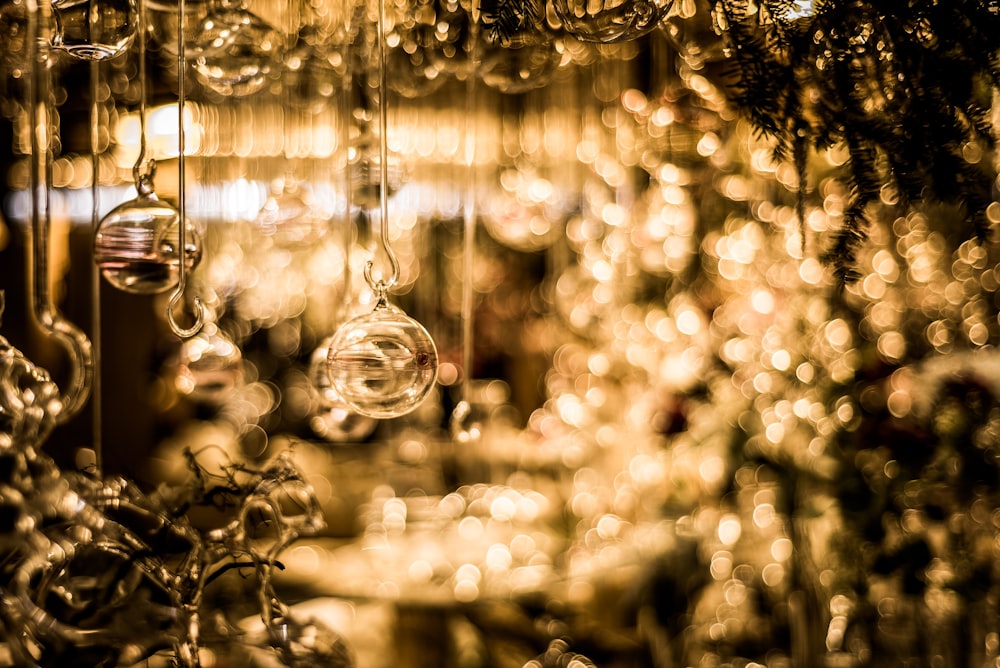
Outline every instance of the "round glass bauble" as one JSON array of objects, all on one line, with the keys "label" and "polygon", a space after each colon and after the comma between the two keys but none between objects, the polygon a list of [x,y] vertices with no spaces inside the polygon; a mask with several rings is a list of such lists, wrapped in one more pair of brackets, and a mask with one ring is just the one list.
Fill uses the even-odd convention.
[{"label": "round glass bauble", "polygon": [[438,366],[437,352],[432,338],[418,322],[392,306],[380,304],[372,313],[359,316],[342,325],[333,337],[328,351],[327,362],[331,383],[345,403],[360,414],[378,418],[392,418],[404,415],[415,409],[428,393],[436,381]]},{"label": "round glass bauble", "polygon": [[175,383],[179,392],[198,402],[211,405],[222,404],[244,381],[244,370],[242,353],[239,347],[213,322],[207,322],[197,335],[184,341],[179,351],[179,361]]},{"label": "round glass bauble", "polygon": [[123,54],[128,50],[136,35],[138,26],[138,13],[136,0],[55,0],[51,5],[54,23],[54,28],[50,42],[52,47],[61,50],[78,59],[91,61],[112,59]]},{"label": "round glass bauble", "polygon": [[553,0],[553,10],[566,31],[581,41],[601,43],[612,43],[635,39],[651,31],[658,26],[672,5],[672,0],[605,0],[601,2],[594,2],[590,0]]},{"label": "round glass bauble", "polygon": [[[100,221],[95,235],[93,249],[95,261],[105,279],[116,288],[133,294],[158,294],[174,288],[178,281],[180,258],[180,215],[176,208],[156,197],[155,193],[148,193],[115,207]],[[193,269],[201,258],[201,242],[196,230],[187,229],[184,257],[187,270]]]},{"label": "round glass bauble", "polygon": [[517,94],[543,87],[550,82],[562,59],[556,40],[550,36],[537,31],[526,31],[512,37],[508,40],[494,43],[487,39],[480,43],[482,54],[478,71],[479,77],[486,86],[503,93]]},{"label": "round glass bauble", "polygon": [[311,246],[324,235],[329,225],[329,217],[320,210],[309,204],[301,195],[297,186],[286,186],[281,190],[267,198],[254,221],[254,226],[261,234],[273,238],[276,244],[283,247]]},{"label": "round glass bauble", "polygon": [[222,96],[242,97],[248,96],[265,89],[280,72],[283,65],[283,40],[279,32],[252,12],[239,7],[220,7],[209,13],[202,21],[199,27],[197,40],[193,47],[194,56],[192,65],[199,83],[207,89]]}]

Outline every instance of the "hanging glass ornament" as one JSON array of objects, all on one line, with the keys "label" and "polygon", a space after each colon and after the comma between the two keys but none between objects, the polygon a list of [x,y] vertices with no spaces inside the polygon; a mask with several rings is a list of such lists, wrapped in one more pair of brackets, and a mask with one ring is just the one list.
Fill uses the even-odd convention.
[{"label": "hanging glass ornament", "polygon": [[223,0],[217,4],[201,22],[197,31],[198,36],[192,50],[194,72],[200,84],[205,88],[222,96],[245,97],[263,90],[282,69],[284,44],[280,32],[243,6]]},{"label": "hanging glass ornament", "polygon": [[242,353],[239,347],[220,329],[212,316],[206,315],[207,320],[197,335],[184,341],[179,352],[179,360],[175,384],[179,392],[198,402],[213,405],[222,404],[239,387],[243,384],[244,372]]},{"label": "hanging glass ornament", "polygon": [[182,255],[185,268],[192,268],[200,261],[201,245],[197,234],[185,234],[184,248],[181,252],[180,213],[174,206],[157,198],[153,181],[156,168],[155,160],[146,161],[146,127],[145,42],[144,35],[139,36],[139,68],[140,104],[139,108],[140,136],[139,154],[133,168],[133,176],[137,193],[136,197],[116,206],[99,222],[95,234],[93,248],[94,260],[106,280],[118,289],[135,294],[159,294],[172,288],[178,284]]},{"label": "hanging glass ornament", "polygon": [[329,225],[329,218],[318,208],[309,204],[304,198],[302,188],[292,177],[277,180],[272,193],[264,203],[254,222],[254,227],[264,235],[273,238],[278,245],[284,247],[299,247],[312,245],[324,235]]},{"label": "hanging glass ornament", "polygon": [[399,265],[390,245],[388,232],[387,99],[385,0],[380,0],[378,18],[379,67],[380,177],[379,197],[381,206],[380,229],[381,246],[391,268],[388,277],[376,280],[372,273],[372,261],[365,266],[365,277],[375,293],[376,303],[373,312],[353,318],[340,327],[333,337],[327,353],[327,369],[331,383],[345,403],[362,415],[377,418],[394,418],[410,413],[422,402],[436,382],[438,367],[437,350],[431,337],[421,324],[390,304],[387,297],[388,290],[398,281]]},{"label": "hanging glass ornament", "polygon": [[138,32],[138,12],[136,0],[54,0],[51,5],[54,22],[54,27],[50,42],[52,47],[61,50],[78,59],[92,61],[112,59],[126,53]]},{"label": "hanging glass ornament", "polygon": [[552,5],[555,14],[566,31],[581,41],[601,43],[611,43],[635,39],[651,31],[657,27],[673,4],[673,0],[608,0],[604,2],[594,2],[590,0],[553,0]]},{"label": "hanging glass ornament", "polygon": [[343,82],[348,75],[348,60],[345,56],[345,49],[323,43],[324,36],[304,26],[300,31],[295,46],[287,51],[285,58],[284,88],[288,93],[288,101],[290,105],[312,114],[320,113],[335,102],[336,95],[342,88]]},{"label": "hanging glass ornament", "polygon": [[438,366],[438,355],[433,340],[421,324],[390,304],[382,297],[372,312],[356,317],[341,326],[331,341],[327,356],[329,376],[333,386],[346,404],[361,414],[377,418],[391,418],[404,415],[415,409],[428,393],[436,381]]},{"label": "hanging glass ornament", "polygon": [[517,94],[545,86],[551,79],[563,58],[556,40],[552,35],[545,34],[538,30],[526,30],[501,43],[483,39],[481,46],[482,53],[478,73],[480,78],[485,85],[502,93]]},{"label": "hanging glass ornament", "polygon": [[[105,279],[117,289],[136,294],[158,294],[177,286],[181,253],[179,249],[179,215],[177,209],[167,202],[160,200],[154,191],[151,173],[141,176],[136,184],[138,196],[115,207],[99,222],[93,245],[94,259]],[[183,255],[186,268],[193,269],[201,259],[201,244],[198,235],[192,231],[188,233]]]},{"label": "hanging glass ornament", "polygon": [[[390,0],[386,24],[386,39],[390,46],[386,50],[387,66],[393,75],[388,84],[389,89],[406,98],[413,99],[428,95],[441,88],[448,78],[439,65],[441,60],[433,55],[440,45],[436,35],[440,22],[435,0]],[[357,52],[359,72],[369,72],[366,91],[374,100],[378,98],[379,80],[377,70],[380,65],[375,55],[381,46],[376,38],[366,35]]]},{"label": "hanging glass ornament", "polygon": [[663,20],[660,25],[669,40],[686,63],[695,71],[703,71],[708,65],[713,70],[721,67],[727,56],[727,41],[717,22],[713,18],[713,4],[707,0],[675,0],[674,7]]},{"label": "hanging glass ornament", "polygon": [[309,420],[310,427],[317,436],[334,443],[357,442],[365,439],[372,434],[378,423],[376,419],[357,412],[346,403],[333,385],[327,369],[327,357],[333,337],[328,337],[312,354],[309,371],[309,377],[316,394],[316,408]]}]

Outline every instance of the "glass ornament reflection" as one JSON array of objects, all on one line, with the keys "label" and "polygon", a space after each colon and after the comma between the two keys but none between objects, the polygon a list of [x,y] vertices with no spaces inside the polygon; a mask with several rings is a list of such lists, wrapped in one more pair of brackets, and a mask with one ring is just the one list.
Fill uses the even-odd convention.
[{"label": "glass ornament reflection", "polygon": [[353,318],[341,326],[332,339],[327,356],[327,368],[331,383],[346,404],[362,415],[383,419],[398,417],[412,412],[426,396],[435,383],[438,369],[438,356],[434,342],[422,325],[388,303],[384,298],[380,298],[373,312]]},{"label": "glass ornament reflection", "polygon": [[55,0],[51,5],[54,24],[53,32],[50,40],[51,46],[81,60],[96,61],[115,58],[127,52],[137,33],[138,15],[136,0]]},{"label": "glass ornament reflection", "polygon": [[316,394],[315,410],[309,420],[309,426],[316,435],[332,443],[358,442],[368,438],[374,431],[378,423],[374,418],[359,413],[346,404],[332,384],[328,368],[327,357],[332,337],[328,337],[313,353],[310,362],[309,377]]},{"label": "glass ornament reflection", "polygon": [[[177,286],[181,252],[179,252],[180,214],[174,206],[158,198],[153,188],[151,175],[145,175],[137,181],[138,196],[115,207],[99,223],[93,243],[94,259],[104,278],[117,289],[134,294],[160,294]],[[187,230],[184,254],[185,268],[191,270],[197,265],[201,257],[201,240],[194,230]]]}]

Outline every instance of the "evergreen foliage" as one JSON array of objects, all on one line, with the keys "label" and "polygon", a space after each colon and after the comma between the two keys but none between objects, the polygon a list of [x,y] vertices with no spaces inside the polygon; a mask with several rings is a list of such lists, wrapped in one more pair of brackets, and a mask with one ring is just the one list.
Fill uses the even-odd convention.
[{"label": "evergreen foliage", "polygon": [[[992,0],[724,0],[716,0],[712,20],[726,45],[730,99],[759,133],[776,141],[776,158],[794,162],[801,180],[799,211],[803,213],[808,152],[843,145],[849,157],[845,167],[852,194],[843,216],[842,226],[824,255],[842,281],[855,280],[855,251],[866,239],[869,207],[883,199],[903,205],[929,201],[959,205],[965,237],[986,240],[989,230],[986,209],[992,200],[993,168],[988,156],[995,142],[990,113],[993,92],[1000,84],[1000,4]],[[495,41],[508,40],[540,14],[535,0],[495,0],[482,11]]]}]

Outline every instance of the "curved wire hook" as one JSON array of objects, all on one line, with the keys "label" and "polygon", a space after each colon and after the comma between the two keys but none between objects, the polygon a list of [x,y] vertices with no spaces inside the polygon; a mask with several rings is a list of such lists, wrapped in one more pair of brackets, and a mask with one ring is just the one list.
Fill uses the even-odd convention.
[{"label": "curved wire hook", "polygon": [[[175,335],[182,338],[190,338],[200,331],[205,321],[205,308],[199,295],[194,298],[194,324],[188,328],[183,328],[176,320],[174,315],[176,307],[183,297],[187,282],[187,225],[185,201],[185,120],[184,116],[185,82],[184,72],[186,67],[184,30],[178,30],[177,46],[178,50],[178,140],[179,144],[178,161],[179,256],[178,283],[168,303],[166,313],[168,324]],[[178,19],[181,26],[185,25],[185,0],[180,0],[178,4]]]},{"label": "curved wire hook", "polygon": [[[39,51],[40,19],[40,4],[31,0],[28,4],[28,34],[32,71],[29,89],[29,119],[31,140],[32,164],[30,171],[33,264],[31,286],[33,314],[41,328],[67,351],[70,358],[70,374],[66,389],[61,394],[62,409],[55,419],[58,424],[65,423],[80,412],[89,399],[93,383],[95,361],[92,343],[83,331],[65,318],[52,303],[49,288],[48,268],[49,264],[50,215],[49,186],[51,167],[50,121],[47,104],[49,67],[47,54]],[[45,110],[43,118],[39,119],[40,108]]]}]

